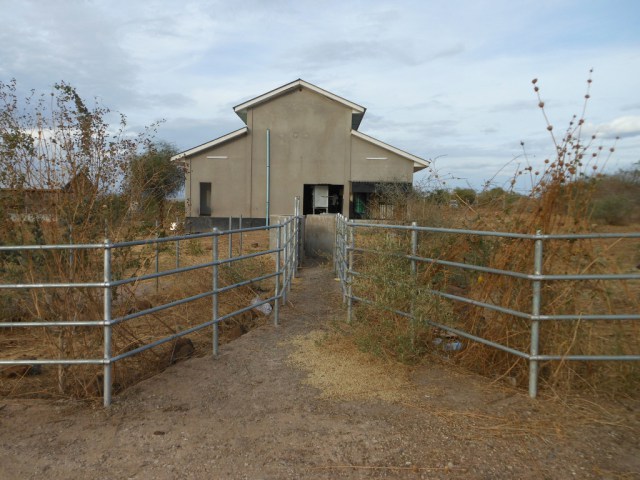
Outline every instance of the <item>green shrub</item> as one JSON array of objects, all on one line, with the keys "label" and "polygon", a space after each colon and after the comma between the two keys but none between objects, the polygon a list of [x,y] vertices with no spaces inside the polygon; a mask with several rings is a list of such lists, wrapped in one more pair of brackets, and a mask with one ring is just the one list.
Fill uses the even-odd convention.
[{"label": "green shrub", "polygon": [[610,225],[628,225],[633,211],[633,204],[630,198],[616,196],[609,196],[595,201],[593,208],[593,218],[598,221]]}]

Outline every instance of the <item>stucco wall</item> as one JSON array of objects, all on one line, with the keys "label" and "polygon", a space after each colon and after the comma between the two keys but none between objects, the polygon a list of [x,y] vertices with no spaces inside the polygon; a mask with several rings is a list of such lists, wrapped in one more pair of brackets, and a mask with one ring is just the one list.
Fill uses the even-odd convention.
[{"label": "stucco wall", "polygon": [[[368,142],[352,135],[351,140],[351,181],[374,182],[390,182],[395,181],[400,182],[411,183],[413,175],[413,163],[405,159],[390,151]],[[378,158],[386,158],[384,161]],[[366,159],[372,157],[377,159]]]},{"label": "stucco wall", "polygon": [[291,92],[253,109],[249,113],[247,121],[252,137],[252,167],[253,177],[252,192],[253,216],[264,216],[264,204],[266,197],[266,130],[270,129],[271,153],[271,214],[291,214],[294,196],[303,196],[303,184],[331,184],[344,185],[348,189],[350,146],[351,110],[333,101],[306,89]]},{"label": "stucco wall", "polygon": [[[351,134],[352,110],[346,106],[308,89],[302,88],[290,92],[250,109],[247,113],[247,126],[249,130],[246,135],[194,155],[188,161],[190,171],[186,184],[187,216],[200,217],[200,182],[212,182],[212,217],[226,218],[230,216],[249,218],[266,218],[266,130],[270,129],[271,157],[271,215],[287,215],[293,213],[295,196],[303,197],[305,184],[343,185],[343,214],[348,215],[351,197],[350,182],[412,182],[413,162]],[[387,160],[367,160],[367,157],[385,157]],[[207,156],[226,156],[227,158],[211,159]]]},{"label": "stucco wall", "polygon": [[[248,145],[250,140],[246,135],[195,155],[190,159],[189,172],[186,182],[186,198],[192,199],[187,209],[192,217],[200,216],[200,182],[210,182],[212,186],[211,216],[216,217],[240,216],[249,217],[250,181],[250,164],[247,160],[248,154]],[[208,156],[225,156],[228,158],[220,158],[212,159]]]}]

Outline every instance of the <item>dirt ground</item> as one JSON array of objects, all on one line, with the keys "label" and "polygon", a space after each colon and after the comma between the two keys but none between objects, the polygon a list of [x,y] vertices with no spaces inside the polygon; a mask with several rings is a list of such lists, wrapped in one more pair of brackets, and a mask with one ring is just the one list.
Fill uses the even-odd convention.
[{"label": "dirt ground", "polygon": [[640,404],[630,400],[607,401],[588,398],[530,400],[525,392],[455,369],[443,360],[431,359],[418,368],[389,365],[358,352],[350,343],[332,334],[333,326],[344,318],[337,282],[328,267],[313,265],[302,269],[294,284],[289,305],[281,310],[281,326],[264,325],[223,346],[219,357],[196,358],[177,364],[117,396],[111,409],[85,403],[48,400],[0,400],[0,479],[81,479],[92,478],[127,479],[195,479],[378,478],[549,479],[586,478],[621,479],[640,478]]}]

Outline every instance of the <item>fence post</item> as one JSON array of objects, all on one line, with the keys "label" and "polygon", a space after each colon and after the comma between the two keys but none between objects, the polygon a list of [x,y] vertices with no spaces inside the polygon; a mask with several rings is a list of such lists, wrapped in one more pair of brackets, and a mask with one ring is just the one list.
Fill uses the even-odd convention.
[{"label": "fence post", "polygon": [[298,245],[297,254],[298,258],[297,262],[298,266],[302,260],[302,256],[304,252],[304,238],[303,233],[304,221],[304,217],[301,212],[301,201],[299,196],[296,197],[297,201],[297,206],[298,228],[298,234],[297,239]]},{"label": "fence post", "polygon": [[347,322],[352,323],[353,297],[353,266],[354,254],[353,249],[355,245],[355,236],[353,220],[346,223],[348,242],[348,268],[346,278],[347,276],[347,297],[348,311]]},{"label": "fence post", "polygon": [[347,304],[347,291],[346,282],[347,278],[345,269],[347,260],[347,252],[346,248],[347,244],[347,239],[346,235],[348,230],[347,229],[346,218],[341,215],[340,220],[340,244],[339,273],[340,279],[342,286],[342,290],[343,304]]},{"label": "fence post", "polygon": [[287,265],[288,253],[287,230],[288,224],[285,223],[283,227],[279,221],[279,235],[284,235],[284,238],[280,241],[283,249],[282,282],[282,287],[281,291],[282,295],[282,305],[285,306],[287,299]]},{"label": "fence post", "polygon": [[242,256],[243,246],[243,235],[242,231],[243,219],[242,214],[240,214],[239,219],[239,227],[238,227],[240,231],[239,242],[239,256]]},{"label": "fence post", "polygon": [[[73,280],[75,276],[74,275],[74,259],[75,251],[72,247],[69,251],[69,270],[70,274],[69,276],[71,280]],[[69,223],[69,245],[73,246],[73,225]]]},{"label": "fence post", "polygon": [[276,269],[275,284],[275,288],[274,315],[274,325],[278,327],[279,321],[279,313],[280,291],[280,280],[281,272],[280,268],[281,256],[281,225],[279,220],[276,229],[276,259],[275,263]]},{"label": "fence post", "polygon": [[[537,359],[530,358],[539,354],[539,335],[540,321],[535,319],[531,321],[531,339],[529,369],[529,396],[536,399],[537,393],[539,364]],[[534,275],[541,275],[543,262],[543,243],[541,231],[537,230],[534,248]],[[541,280],[534,280],[532,283],[532,315],[537,316],[540,314],[541,297]]]},{"label": "fence post", "polygon": [[110,281],[111,283],[111,246],[108,239],[104,239],[104,251],[103,280],[105,285],[103,294],[104,296],[103,303],[104,328],[103,332],[104,338],[104,353],[103,358],[104,362],[103,373],[103,403],[104,407],[110,407],[112,396],[112,369],[111,356],[112,342],[111,309],[112,295]]},{"label": "fence post", "polygon": [[288,289],[289,294],[291,290],[291,284],[293,276],[294,262],[295,256],[294,249],[295,245],[293,233],[294,233],[294,225],[295,217],[291,218],[288,224],[287,233],[288,238],[287,242],[289,247],[288,248],[288,279],[287,281]]},{"label": "fence post", "polygon": [[291,236],[292,234],[292,271],[291,275],[292,279],[298,276],[297,273],[297,258],[298,246],[297,237],[298,239],[297,230],[297,226],[298,218],[296,214],[294,208],[294,215],[292,219]]},{"label": "fence post", "polygon": [[[176,240],[176,268],[179,268],[180,264],[180,239]],[[175,223],[176,227],[175,232],[177,236],[179,236],[178,221],[177,217]]]},{"label": "fence post", "polygon": [[344,293],[344,289],[342,271],[342,220],[341,215],[339,212],[336,216],[336,245],[335,256],[336,254],[335,271],[336,275],[340,282],[343,303],[346,303],[346,299]]},{"label": "fence post", "polygon": [[288,297],[289,289],[289,285],[290,265],[289,263],[291,250],[290,239],[290,221],[286,221],[284,225],[284,246],[285,250],[284,263],[284,272],[283,293],[284,295],[283,300],[283,304],[286,304],[286,298]]},{"label": "fence post", "polygon": [[[232,234],[228,232],[228,257],[229,259],[233,257],[232,246]],[[230,215],[229,220],[229,224],[228,231],[232,230],[232,218]]]},{"label": "fence post", "polygon": [[298,268],[299,270],[300,254],[300,220],[299,207],[300,197],[295,195],[294,202],[294,234],[295,238],[294,243],[294,278],[299,276]]},{"label": "fence post", "polygon": [[333,257],[334,273],[338,279],[340,278],[339,269],[339,259],[340,237],[340,213],[337,213],[335,219],[335,228],[334,251],[334,259]]},{"label": "fence post", "polygon": [[217,358],[219,347],[219,329],[218,325],[219,305],[218,290],[219,268],[218,264],[219,256],[218,247],[219,249],[219,240],[218,229],[214,227],[213,230],[212,261],[213,259],[212,280],[213,293],[212,304],[212,320],[214,321],[213,328],[213,355]]},{"label": "fence post", "polygon": [[[415,303],[417,295],[417,262],[415,258],[411,258],[411,275],[412,287],[410,311],[411,313],[411,343],[412,347],[415,346],[416,324],[415,307]],[[413,221],[411,225],[412,226],[411,233],[411,253],[412,257],[416,257],[418,248],[418,237],[417,222]]]},{"label": "fence post", "polygon": [[[155,240],[156,238],[155,247],[155,273],[158,274],[159,272],[159,245],[158,241],[159,235],[159,223],[156,219],[156,229]],[[156,293],[157,293],[159,289],[159,277],[155,277],[155,281],[156,287],[155,285]]]}]

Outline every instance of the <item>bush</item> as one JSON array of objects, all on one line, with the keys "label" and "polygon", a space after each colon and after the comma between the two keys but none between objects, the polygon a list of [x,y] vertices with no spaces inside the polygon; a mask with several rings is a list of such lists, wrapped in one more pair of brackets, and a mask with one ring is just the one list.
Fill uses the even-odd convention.
[{"label": "bush", "polygon": [[476,197],[476,193],[474,189],[468,188],[457,188],[453,190],[454,196],[458,198],[463,203],[467,205],[471,205],[475,203]]},{"label": "bush", "polygon": [[596,200],[594,201],[593,212],[593,218],[605,224],[619,226],[628,225],[633,211],[633,200],[628,198],[614,196],[610,196],[605,198]]}]

